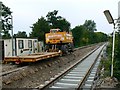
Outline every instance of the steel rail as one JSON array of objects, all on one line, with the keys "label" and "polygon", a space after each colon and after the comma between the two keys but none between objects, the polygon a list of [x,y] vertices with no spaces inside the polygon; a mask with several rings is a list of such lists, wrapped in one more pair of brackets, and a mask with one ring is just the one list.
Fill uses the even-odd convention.
[{"label": "steel rail", "polygon": [[[65,74],[70,72],[70,70],[74,68],[85,59],[98,49],[100,47],[98,47],[92,51],[85,56],[73,65],[64,71],[62,72],[64,73],[62,73],[57,76],[56,77],[56,78],[49,81],[50,82],[45,83],[45,85],[36,87],[36,88],[40,88],[42,90],[42,89],[46,89],[53,85],[54,84],[63,77],[65,76]],[[84,77],[83,79],[81,83],[84,81]],[[90,68],[89,69],[87,73],[89,72]],[[80,86],[82,84],[78,85]],[[86,75],[87,75],[87,74],[86,73]],[[79,87],[78,87],[78,88],[79,88]]]},{"label": "steel rail", "polygon": [[85,81],[84,81],[82,86],[82,90],[87,90],[85,89],[93,90],[95,87],[95,83],[98,77],[97,73],[98,75],[98,72],[97,72],[99,68],[98,68],[101,60],[101,56],[104,54],[103,51],[105,48],[104,47],[106,47],[106,45],[102,48],[104,49],[101,51],[93,66],[92,67],[91,71],[90,71],[88,76],[87,76]]},{"label": "steel rail", "polygon": [[[0,73],[0,76],[4,76],[11,73],[16,72],[27,67],[27,66],[23,67],[22,67],[15,69],[9,71],[3,72]],[[93,46],[91,45],[87,45],[89,46],[85,46],[78,48],[76,48],[75,51],[81,49]],[[86,57],[90,55],[88,54],[91,54],[94,50],[93,51],[89,53],[84,57],[76,63],[74,64],[80,63],[78,62],[83,60],[82,59],[86,58]],[[67,69],[69,69],[73,67],[75,65],[73,65],[69,68]],[[96,45],[95,43],[94,45]]]},{"label": "steel rail", "polygon": [[17,68],[9,71],[3,72],[0,73],[0,76],[4,76],[14,72],[16,72],[20,70],[28,67],[29,66],[25,66],[23,67]]}]

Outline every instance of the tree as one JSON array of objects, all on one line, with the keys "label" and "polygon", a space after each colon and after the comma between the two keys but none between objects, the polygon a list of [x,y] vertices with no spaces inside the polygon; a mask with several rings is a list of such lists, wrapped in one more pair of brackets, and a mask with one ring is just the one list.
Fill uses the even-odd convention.
[{"label": "tree", "polygon": [[70,23],[65,19],[63,18],[59,20],[58,20],[56,24],[56,28],[62,29],[60,30],[63,31],[69,32],[70,27]]},{"label": "tree", "polygon": [[38,19],[38,21],[32,25],[34,26],[30,27],[32,28],[32,32],[30,33],[30,37],[37,37],[39,39],[37,40],[44,41],[45,39],[45,33],[48,33],[50,31],[50,27],[49,24],[44,17],[40,17],[42,18]]},{"label": "tree", "polygon": [[91,32],[97,31],[96,27],[96,23],[94,21],[90,20],[86,20],[84,24],[82,25],[84,26]]},{"label": "tree", "polygon": [[56,26],[57,20],[63,18],[60,16],[56,16],[58,12],[59,11],[55,10],[52,12],[48,12],[47,16],[46,14],[47,20],[53,29],[54,28],[58,28]]},{"label": "tree", "polygon": [[71,30],[74,38],[75,47],[84,46],[85,45],[97,43],[107,41],[107,37],[108,39],[107,35],[101,32],[97,32],[91,31],[92,29],[91,30],[86,27],[90,27],[88,26],[87,26],[86,22],[90,20],[86,20],[85,24],[78,26],[77,26]]},{"label": "tree", "polygon": [[54,12],[48,12],[47,16],[46,14],[47,19],[46,19],[43,17],[42,16],[39,20],[38,18],[38,21],[31,26],[32,30],[33,31],[29,34],[31,38],[32,37],[37,37],[39,41],[40,40],[41,42],[41,40],[44,41],[45,41],[45,33],[47,33],[51,30],[50,29],[54,28],[58,28],[62,30],[60,31],[69,31],[70,27],[70,23],[64,18],[60,17],[62,16],[57,16],[58,11],[56,10],[52,11]]},{"label": "tree", "polygon": [[4,35],[2,35],[2,38],[5,39],[9,39],[11,36],[8,31],[4,31]]},{"label": "tree", "polygon": [[[8,31],[12,29],[11,18],[12,20],[11,15],[12,12],[10,10],[10,8],[6,7],[2,2],[1,10],[2,10],[1,14],[2,16],[1,17],[2,21],[1,19],[2,26],[2,30],[0,31],[1,33],[0,34],[3,33],[3,38],[10,38],[10,35]],[[6,34],[8,35],[5,35]],[[5,37],[6,36],[8,37]]]},{"label": "tree", "polygon": [[13,37],[20,38],[27,38],[27,35],[25,31],[20,32],[22,31],[18,31],[18,33],[16,35],[15,33]]},{"label": "tree", "polygon": [[52,27],[50,28],[58,28],[62,30],[60,31],[65,31],[69,32],[70,27],[70,23],[64,18],[61,16],[57,16],[58,12],[59,11],[55,10],[52,12],[48,12],[47,16],[46,14],[47,20],[48,21],[50,26]]},{"label": "tree", "polygon": [[80,25],[81,26],[77,26],[71,30],[74,38],[74,42],[76,48],[77,47],[87,44],[88,41],[86,28],[84,26]]},{"label": "tree", "polygon": [[97,36],[96,40],[97,44],[99,42],[104,42],[108,40],[108,38],[107,34],[100,32],[95,32],[96,38]]},{"label": "tree", "polygon": [[96,42],[95,39],[96,41],[95,36],[96,38],[94,31],[97,31],[96,27],[96,23],[94,21],[90,20],[86,20],[84,24],[83,25],[89,32],[89,43],[92,44]]}]

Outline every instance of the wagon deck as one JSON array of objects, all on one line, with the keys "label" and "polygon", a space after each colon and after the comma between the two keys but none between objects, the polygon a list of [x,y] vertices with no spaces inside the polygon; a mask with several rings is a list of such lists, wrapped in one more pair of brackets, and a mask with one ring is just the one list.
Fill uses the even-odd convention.
[{"label": "wagon deck", "polygon": [[36,53],[23,56],[11,56],[5,57],[4,62],[7,62],[5,63],[10,62],[15,62],[16,64],[26,62],[34,62],[45,59],[50,58],[61,55],[61,52],[44,52],[42,53]]}]

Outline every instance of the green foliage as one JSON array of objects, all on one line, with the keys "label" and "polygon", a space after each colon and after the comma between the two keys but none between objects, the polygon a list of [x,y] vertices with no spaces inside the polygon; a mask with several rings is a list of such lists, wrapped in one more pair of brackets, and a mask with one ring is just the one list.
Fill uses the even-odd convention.
[{"label": "green foliage", "polygon": [[55,10],[52,12],[48,12],[47,16],[46,14],[47,20],[53,29],[54,28],[58,28],[56,27],[57,21],[57,20],[63,18],[60,16],[56,16],[58,12],[59,11]]},{"label": "green foliage", "polygon": [[115,58],[114,63],[114,75],[120,82],[120,32],[119,30],[116,34],[115,47],[115,57],[114,60]]},{"label": "green foliage", "polygon": [[110,41],[109,43],[106,50],[107,53],[109,58],[111,59],[112,53],[111,54],[112,48],[112,43]]},{"label": "green foliage", "polygon": [[4,31],[4,35],[2,35],[3,40],[4,39],[8,39],[12,37],[11,36],[8,31]]},{"label": "green foliage", "polygon": [[40,17],[42,18],[38,19],[38,21],[32,25],[34,26],[30,27],[32,28],[32,32],[30,33],[30,37],[37,37],[39,39],[37,40],[44,41],[45,39],[45,33],[48,33],[50,29],[49,23],[47,21],[44,17]]},{"label": "green foliage", "polygon": [[[87,26],[88,28],[90,24],[91,25],[90,22],[94,24],[94,25],[96,25],[94,21],[94,23],[90,20],[89,20],[86,20],[84,25],[77,26],[71,30],[74,38],[75,47],[84,46],[85,45],[92,44],[96,43],[103,42],[107,41],[107,37],[108,39],[107,35],[101,32],[94,32],[88,29]],[[89,24],[85,24],[87,23],[87,21],[89,22]]]},{"label": "green foliage", "polygon": [[57,27],[60,29],[62,30],[60,31],[64,31],[69,32],[70,27],[70,23],[65,19],[63,18],[59,20],[58,19],[56,26]]},{"label": "green foliage", "polygon": [[94,32],[89,31],[89,44],[92,44],[97,43],[96,39],[97,37]]},{"label": "green foliage", "polygon": [[104,76],[105,78],[110,76],[111,72],[111,52],[112,48],[111,43],[109,43],[106,48],[107,55],[106,53],[107,58],[104,58],[104,56],[101,60],[100,66],[103,68],[104,66]]},{"label": "green foliage", "polygon": [[108,36],[105,34],[101,32],[95,32],[97,39],[96,37],[96,42],[103,42],[108,40]]},{"label": "green foliage", "polygon": [[1,21],[2,27],[2,31],[1,29],[0,34],[3,33],[2,39],[3,38],[10,38],[10,34],[9,34],[8,30],[12,30],[12,26],[11,21],[12,17],[11,19],[11,15],[12,11],[11,13],[10,8],[6,7],[2,2],[1,10],[2,8],[1,16],[2,14],[1,18],[2,20]]},{"label": "green foliage", "polygon": [[18,33],[16,35],[15,33],[13,37],[20,38],[27,38],[27,35],[25,31],[21,32],[22,31],[18,31]]},{"label": "green foliage", "polygon": [[[120,82],[120,31],[118,31],[117,33],[116,31],[115,45],[115,51],[114,49],[115,52],[114,57],[113,70],[114,70],[113,73],[114,77],[116,77]],[[110,37],[109,40],[110,43],[107,49],[108,56],[110,61],[111,61],[112,53],[112,37]]]},{"label": "green foliage", "polygon": [[[115,47],[116,45],[115,49],[116,49],[115,53],[115,57],[116,59],[120,59],[120,31],[116,33],[116,40]],[[120,66],[119,65],[119,67],[120,67]]]},{"label": "green foliage", "polygon": [[57,16],[58,12],[59,11],[55,10],[51,12],[48,12],[47,16],[46,14],[47,20],[48,21],[50,26],[52,27],[50,28],[58,28],[62,30],[62,31],[66,31],[69,32],[70,27],[70,23],[64,18],[60,16]]},{"label": "green foliage", "polygon": [[104,65],[104,77],[106,77],[110,76],[110,72],[111,68],[110,65],[111,67],[111,61],[108,57],[108,59],[103,59],[102,58],[101,63],[102,68]]},{"label": "green foliage", "polygon": [[115,70],[114,71],[114,75],[118,80],[119,82],[120,80],[120,69],[118,70],[119,69]]},{"label": "green foliage", "polygon": [[30,28],[32,28],[32,32],[30,33],[30,37],[37,37],[39,41],[40,40],[45,41],[45,33],[48,33],[49,32],[51,28],[58,28],[62,30],[60,31],[67,31],[68,32],[70,28],[70,24],[66,19],[61,17],[62,16],[57,16],[58,11],[56,10],[52,11],[54,12],[48,12],[47,17],[46,15],[47,19],[47,20],[43,17],[42,17],[39,19],[38,20],[36,23],[34,23],[32,27]]},{"label": "green foliage", "polygon": [[88,42],[87,29],[86,31],[85,27],[81,25],[82,26],[77,26],[71,30],[74,38],[74,41],[75,47],[79,47],[85,44],[85,46]]},{"label": "green foliage", "polygon": [[96,23],[94,21],[90,20],[86,20],[84,24],[82,25],[84,26],[91,32],[97,31],[96,27]]}]

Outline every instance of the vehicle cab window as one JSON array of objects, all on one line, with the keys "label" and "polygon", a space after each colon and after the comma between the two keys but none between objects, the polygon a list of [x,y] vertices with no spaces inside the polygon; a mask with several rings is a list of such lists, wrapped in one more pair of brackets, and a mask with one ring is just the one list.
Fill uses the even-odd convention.
[{"label": "vehicle cab window", "polygon": [[60,32],[60,29],[52,29],[51,28],[50,33],[55,33]]}]

